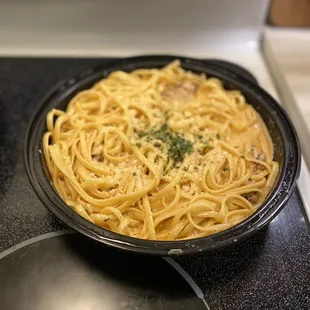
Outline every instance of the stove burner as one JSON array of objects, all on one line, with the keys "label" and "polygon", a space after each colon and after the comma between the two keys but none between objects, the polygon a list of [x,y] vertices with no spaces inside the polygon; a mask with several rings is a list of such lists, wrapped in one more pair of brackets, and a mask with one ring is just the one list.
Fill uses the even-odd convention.
[{"label": "stove burner", "polygon": [[[151,309],[171,310],[176,309],[209,309],[203,298],[202,292],[194,282],[178,264],[168,258],[167,261],[157,257],[137,256],[98,245],[68,231],[51,233],[34,238],[4,252],[0,256],[0,268],[1,288],[0,293],[1,309],[21,309],[26,310],[57,309],[90,309],[94,310],[99,309],[115,310],[130,309],[146,310]],[[184,280],[188,277],[188,283]],[[196,295],[195,290],[200,295]],[[178,270],[174,269],[173,264]]]}]

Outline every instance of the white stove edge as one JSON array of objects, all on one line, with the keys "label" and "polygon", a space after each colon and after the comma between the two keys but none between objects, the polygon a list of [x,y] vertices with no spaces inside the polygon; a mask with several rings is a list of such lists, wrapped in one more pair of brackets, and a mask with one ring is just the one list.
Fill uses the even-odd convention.
[{"label": "white stove edge", "polygon": [[299,138],[302,150],[302,157],[300,177],[298,183],[299,192],[304,205],[305,211],[310,222],[310,175],[309,171],[310,163],[310,155],[309,132],[296,102],[284,75],[283,75],[276,59],[273,54],[267,39],[264,36],[262,43],[262,50],[271,73],[273,77],[273,81],[278,93],[281,102],[293,122]]},{"label": "white stove edge", "polygon": [[306,213],[309,221],[310,223],[310,189],[309,191],[310,185],[310,175],[309,170],[305,162],[303,157],[302,156],[301,170],[300,177],[298,182],[298,186],[300,194],[304,207]]}]

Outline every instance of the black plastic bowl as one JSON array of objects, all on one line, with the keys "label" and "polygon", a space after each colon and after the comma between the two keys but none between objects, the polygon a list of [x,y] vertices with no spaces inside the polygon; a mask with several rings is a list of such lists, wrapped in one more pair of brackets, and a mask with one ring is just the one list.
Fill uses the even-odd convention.
[{"label": "black plastic bowl", "polygon": [[[61,220],[75,230],[99,242],[129,251],[157,255],[172,255],[193,254],[220,248],[243,240],[259,230],[274,218],[287,202],[296,184],[300,169],[301,156],[298,138],[290,120],[285,112],[277,102],[267,93],[253,82],[243,77],[238,70],[233,72],[222,66],[211,62],[172,56],[144,56],[124,59],[108,64],[103,64],[62,82],[45,97],[31,122],[26,136],[25,153],[25,159],[26,169],[31,183],[37,195],[46,207]],[[273,141],[275,149],[274,159],[280,163],[280,171],[273,188],[262,206],[251,216],[237,225],[225,231],[206,237],[183,241],[156,241],[144,240],[125,236],[101,228],[87,221],[72,210],[59,197],[51,183],[46,167],[42,152],[42,137],[46,129],[46,114],[53,108],[65,109],[68,102],[75,94],[90,87],[99,80],[108,76],[111,72],[116,70],[131,71],[138,68],[159,68],[176,59],[180,59],[183,68],[198,73],[204,72],[209,77],[217,77],[222,81],[226,89],[237,89],[241,91],[248,101],[257,111],[261,115],[267,126]]]}]

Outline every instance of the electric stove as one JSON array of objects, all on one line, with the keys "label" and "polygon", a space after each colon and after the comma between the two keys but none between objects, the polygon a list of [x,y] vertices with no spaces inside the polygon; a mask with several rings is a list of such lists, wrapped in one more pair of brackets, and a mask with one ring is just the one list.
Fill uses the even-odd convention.
[{"label": "electric stove", "polygon": [[[110,59],[46,58],[0,58],[0,310],[38,310],[73,309],[77,310],[160,309],[274,309],[310,309],[310,247],[309,222],[305,214],[304,204],[297,189],[279,215],[265,228],[249,239],[226,249],[197,256],[181,257],[173,259],[131,254],[96,243],[70,230],[50,213],[35,196],[25,172],[23,160],[23,141],[28,123],[43,96],[58,82],[69,76]],[[254,79],[258,72],[252,71],[253,75],[242,68],[232,67],[247,78]],[[264,75],[257,75],[259,84],[264,79]],[[231,66],[224,62],[222,66]]]}]

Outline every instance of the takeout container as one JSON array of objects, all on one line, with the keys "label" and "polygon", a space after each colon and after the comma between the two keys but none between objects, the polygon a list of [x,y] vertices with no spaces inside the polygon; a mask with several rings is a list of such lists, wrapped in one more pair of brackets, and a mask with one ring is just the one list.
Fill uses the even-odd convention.
[{"label": "takeout container", "polygon": [[[42,203],[59,219],[78,232],[101,243],[132,252],[156,255],[174,255],[195,254],[221,248],[242,241],[257,232],[274,218],[285,205],[293,191],[300,171],[301,156],[299,142],[294,128],[285,111],[268,93],[261,88],[251,79],[245,77],[242,69],[231,69],[228,62],[205,61],[175,56],[142,56],[123,59],[100,65],[61,82],[44,98],[30,123],[26,136],[24,153],[26,170],[32,186]],[[182,241],[158,241],[144,240],[121,235],[99,227],[91,223],[76,213],[61,200],[53,186],[48,173],[42,151],[42,138],[46,128],[46,115],[51,108],[65,109],[67,104],[75,94],[90,87],[99,80],[106,77],[112,72],[117,70],[130,71],[140,68],[159,68],[176,59],[180,59],[183,68],[198,73],[206,73],[207,77],[215,77],[220,79],[226,89],[237,89],[241,91],[249,104],[253,105],[256,110],[262,117],[269,131],[274,144],[275,155],[274,159],[279,162],[280,167],[279,174],[266,200],[255,213],[237,225],[227,230],[206,237]]]}]

